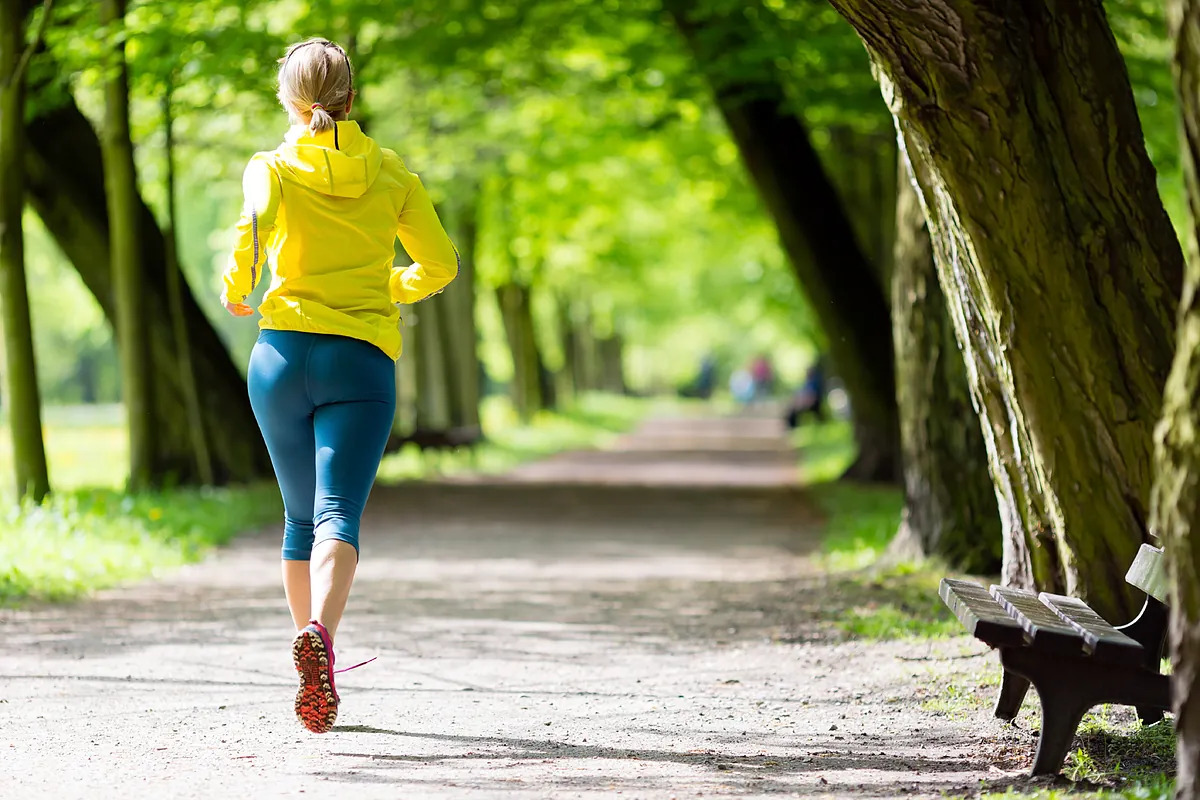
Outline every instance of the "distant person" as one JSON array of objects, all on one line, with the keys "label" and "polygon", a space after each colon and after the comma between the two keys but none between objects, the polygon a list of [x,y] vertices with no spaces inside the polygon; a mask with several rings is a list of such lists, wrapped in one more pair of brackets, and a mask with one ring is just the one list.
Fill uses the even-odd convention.
[{"label": "distant person", "polygon": [[775,389],[775,379],[773,367],[767,355],[760,355],[752,363],[750,372],[754,387],[753,395],[756,400],[765,400],[773,396]]},{"label": "distant person", "polygon": [[807,370],[804,381],[791,400],[786,417],[786,422],[789,429],[797,428],[805,415],[811,415],[820,422],[825,419],[824,404],[827,389],[826,385],[827,381],[825,359],[822,354]]},{"label": "distant person", "polygon": [[730,390],[736,401],[744,405],[750,403],[754,400],[755,392],[755,383],[752,375],[749,370],[743,368],[735,371],[730,378]]},{"label": "distant person", "polygon": [[[345,608],[358,563],[360,519],[392,427],[396,403],[395,361],[401,349],[397,303],[412,304],[444,289],[457,274],[458,257],[420,181],[394,152],[382,149],[347,117],[355,98],[351,65],[344,49],[328,40],[315,39],[289,47],[278,72],[278,97],[292,124],[278,149],[253,155],[243,177],[245,201],[229,266],[225,272],[222,305],[236,317],[254,313],[246,303],[270,261],[274,277],[261,305],[260,333],[250,359],[247,383],[252,407],[269,452],[285,506],[282,561],[284,590],[297,633],[291,649],[301,684],[293,708],[302,725],[316,734],[331,730],[340,700],[334,681],[333,638]],[[394,242],[398,235],[414,265],[394,268]]]},{"label": "distant person", "polygon": [[681,389],[679,393],[682,397],[705,399],[710,399],[716,383],[716,358],[711,354],[707,354],[702,359],[697,376],[692,382]]}]

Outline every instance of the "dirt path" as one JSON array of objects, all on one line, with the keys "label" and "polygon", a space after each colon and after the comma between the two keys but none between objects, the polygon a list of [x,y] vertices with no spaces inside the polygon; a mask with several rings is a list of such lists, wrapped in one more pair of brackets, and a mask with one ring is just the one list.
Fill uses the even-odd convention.
[{"label": "dirt path", "polygon": [[341,678],[343,710],[334,733],[321,737],[306,734],[293,719],[289,623],[278,585],[278,533],[246,538],[209,561],[159,583],[110,592],[82,605],[3,613],[0,683],[0,797],[95,798],[98,790],[130,800],[197,797],[512,798],[764,796],[886,797],[976,792],[1003,737],[983,713],[964,723],[923,711],[922,698],[983,665],[984,658],[941,659],[980,651],[962,639],[913,653],[912,645],[855,643],[831,639],[813,620],[824,586],[809,559],[817,520],[794,480],[794,460],[773,420],[654,420],[610,451],[564,456],[521,469],[502,481],[378,488],[365,521],[363,564],[338,647],[342,664],[378,655],[379,661]]}]

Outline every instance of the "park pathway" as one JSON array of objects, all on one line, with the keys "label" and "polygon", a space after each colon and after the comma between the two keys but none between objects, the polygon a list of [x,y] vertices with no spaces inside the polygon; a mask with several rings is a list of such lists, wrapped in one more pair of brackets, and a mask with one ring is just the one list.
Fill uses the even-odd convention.
[{"label": "park pathway", "polygon": [[364,525],[363,564],[339,642],[339,662],[349,664],[378,654],[378,662],[341,677],[342,716],[329,736],[310,736],[294,722],[289,623],[278,583],[278,533],[249,536],[209,560],[159,582],[109,592],[81,605],[0,612],[0,798],[404,798],[499,798],[888,797],[975,793],[994,755],[980,748],[995,737],[988,727],[933,715],[920,702],[957,670],[978,670],[983,659],[939,657],[975,651],[961,639],[931,648],[841,641],[815,620],[827,583],[811,563],[819,519],[795,481],[795,459],[775,419],[695,417],[651,420],[607,450],[561,455],[493,479],[376,488]]}]

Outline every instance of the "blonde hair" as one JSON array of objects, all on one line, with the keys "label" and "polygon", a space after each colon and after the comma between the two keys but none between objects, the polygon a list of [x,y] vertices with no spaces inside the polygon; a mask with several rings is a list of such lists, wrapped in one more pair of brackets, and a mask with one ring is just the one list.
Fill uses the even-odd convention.
[{"label": "blonde hair", "polygon": [[313,135],[334,129],[336,119],[344,117],[353,94],[353,76],[348,56],[342,47],[326,39],[316,38],[290,46],[280,61],[278,99],[294,122],[306,123]]}]

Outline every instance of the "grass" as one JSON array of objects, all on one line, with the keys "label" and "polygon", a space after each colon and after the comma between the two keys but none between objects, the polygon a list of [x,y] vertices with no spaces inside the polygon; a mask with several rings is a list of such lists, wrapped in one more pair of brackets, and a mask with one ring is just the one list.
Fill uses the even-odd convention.
[{"label": "grass", "polygon": [[[938,585],[945,571],[935,562],[918,565],[900,564],[881,569],[875,567],[899,526],[904,503],[903,492],[895,487],[825,481],[809,484],[809,490],[826,519],[820,563],[832,577],[830,615],[837,628],[859,639],[880,640],[913,637],[941,638],[959,634],[961,626],[938,597]],[[840,466],[851,461],[853,447],[848,426],[843,423],[828,423],[824,426],[806,426],[806,436],[826,453],[810,459],[809,463]]]},{"label": "grass", "polygon": [[482,423],[487,439],[473,454],[461,453],[431,454],[423,457],[414,445],[384,458],[378,478],[385,482],[421,479],[436,473],[447,475],[469,472],[499,474],[532,460],[564,451],[601,447],[616,436],[629,430],[653,408],[672,401],[655,401],[611,395],[584,395],[571,409],[540,412],[529,424],[522,424],[507,398],[488,397],[481,406]]},{"label": "grass", "polygon": [[1003,793],[985,793],[979,796],[981,800],[1174,800],[1174,781],[1168,778],[1157,778],[1117,789],[1103,789],[1092,791],[1080,791],[1076,789],[1043,789],[1027,792],[1014,789],[1010,789]]},{"label": "grass", "polygon": [[56,601],[71,600],[108,586],[146,578],[193,561],[242,532],[279,518],[282,512],[278,491],[273,485],[244,489],[213,489],[125,495],[112,490],[99,489],[57,493],[41,505],[12,506],[0,529],[0,606],[29,600]]},{"label": "grass", "polygon": [[[43,411],[44,438],[51,481],[54,489],[70,491],[85,488],[120,489],[124,484],[128,467],[128,444],[122,406],[117,405],[46,407]],[[11,437],[6,423],[0,427],[0,500],[13,499],[13,473]]]},{"label": "grass", "polygon": [[1137,781],[1161,778],[1165,772],[1173,772],[1175,764],[1175,733],[1170,719],[1151,725],[1144,725],[1138,720],[1122,723],[1112,718],[1112,708],[1102,705],[1085,716],[1078,731],[1080,746],[1069,754],[1063,772],[1069,779],[1096,783],[1120,779]]},{"label": "grass", "polygon": [[803,424],[792,433],[792,442],[799,449],[801,479],[804,484],[817,484],[834,481],[853,463],[856,452],[851,424],[847,421],[837,421]]}]

